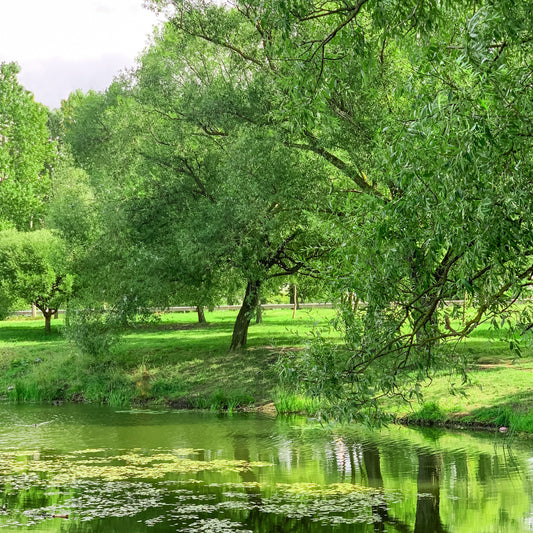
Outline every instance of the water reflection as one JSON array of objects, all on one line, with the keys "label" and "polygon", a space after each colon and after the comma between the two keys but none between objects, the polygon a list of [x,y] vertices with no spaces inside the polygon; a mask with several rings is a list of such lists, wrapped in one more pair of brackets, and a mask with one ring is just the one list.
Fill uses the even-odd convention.
[{"label": "water reflection", "polygon": [[440,472],[442,465],[442,456],[424,451],[420,450],[418,454],[418,464],[417,489],[418,493],[414,533],[421,533],[433,532],[437,533],[445,533],[445,529],[442,524],[440,516]]},{"label": "water reflection", "polygon": [[[0,408],[0,526],[12,530],[63,531],[73,533],[100,531],[308,531],[428,533],[532,531],[533,451],[532,442],[515,440],[510,448],[508,438],[495,434],[476,434],[410,430],[393,426],[376,433],[360,428],[329,429],[301,418],[275,418],[253,414],[229,417],[205,413],[150,411],[118,411],[88,406],[65,406],[58,408],[7,405]],[[69,519],[53,518],[68,513]]]},{"label": "water reflection", "polygon": [[[362,449],[362,455],[366,473],[367,486],[379,489],[384,489],[384,484],[381,470],[379,448],[373,443],[367,443]],[[385,531],[385,524],[391,521],[391,517],[389,515],[386,502],[385,502],[373,507],[373,513],[379,517],[379,521],[376,521],[374,525],[374,530],[380,532]]]}]

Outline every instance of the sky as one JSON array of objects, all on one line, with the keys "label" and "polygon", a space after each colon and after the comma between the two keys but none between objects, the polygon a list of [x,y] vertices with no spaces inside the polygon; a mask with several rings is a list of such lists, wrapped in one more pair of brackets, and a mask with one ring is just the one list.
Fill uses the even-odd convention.
[{"label": "sky", "polygon": [[102,90],[109,86],[115,75],[135,64],[135,59],[146,46],[153,27],[158,21],[156,15],[143,7],[143,0],[0,0],[0,62],[13,61],[20,65],[19,82],[34,94],[35,100],[55,109],[74,90]]}]

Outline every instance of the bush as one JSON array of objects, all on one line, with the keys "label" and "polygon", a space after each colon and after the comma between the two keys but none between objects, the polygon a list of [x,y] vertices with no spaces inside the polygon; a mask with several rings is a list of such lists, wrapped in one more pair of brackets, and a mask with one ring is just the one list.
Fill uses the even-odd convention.
[{"label": "bush", "polygon": [[432,402],[425,402],[422,406],[420,410],[413,414],[408,417],[409,421],[413,422],[434,424],[439,422],[443,422],[446,418],[446,414],[440,407],[437,402],[430,401]]},{"label": "bush", "polygon": [[108,353],[111,349],[113,345],[117,343],[119,338],[113,323],[111,323],[103,310],[77,310],[68,320],[68,325],[65,329],[65,335],[70,340],[84,353],[94,357]]}]

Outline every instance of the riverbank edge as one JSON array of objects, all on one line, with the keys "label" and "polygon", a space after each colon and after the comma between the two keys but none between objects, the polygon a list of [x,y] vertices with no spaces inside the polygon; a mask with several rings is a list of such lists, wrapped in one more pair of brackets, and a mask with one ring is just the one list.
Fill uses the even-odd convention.
[{"label": "riverbank edge", "polygon": [[[474,431],[495,432],[511,435],[515,435],[516,431],[513,427],[503,426],[495,422],[476,420],[473,415],[462,415],[455,417],[450,417],[437,421],[429,419],[420,418],[409,415],[395,416],[389,413],[391,423],[398,425],[409,427],[426,427],[446,429],[461,431],[462,430]],[[294,412],[286,412],[280,413],[277,410],[273,401],[268,404],[255,406],[250,408],[243,408],[237,410],[247,412],[254,412],[278,415],[283,416],[297,415],[306,416],[314,416],[314,413],[304,411]],[[533,431],[519,431],[520,435],[529,437],[533,439]]]},{"label": "riverbank edge", "polygon": [[[130,407],[143,409],[158,408],[163,407],[178,411],[209,411],[223,413],[257,413],[272,416],[291,416],[296,415],[317,418],[317,410],[285,410],[281,411],[276,408],[275,400],[270,400],[244,405],[223,405],[218,407],[206,405],[208,400],[204,400],[204,405],[199,405],[198,398],[190,398],[184,397],[177,400],[170,400],[163,398],[155,398],[132,401]],[[519,434],[533,439],[533,431],[526,429],[517,429],[517,424],[502,425],[498,420],[479,419],[473,414],[463,414],[456,416],[449,416],[436,420],[429,417],[425,418],[418,413],[406,414],[398,416],[389,412],[389,423],[409,427],[426,427],[446,429],[459,431],[463,430],[472,431],[498,432],[512,436]],[[1,403],[39,404],[60,406],[68,403],[83,404],[92,404],[95,402],[87,401],[80,395],[70,399],[58,399],[51,402],[20,401],[14,402],[3,395],[0,399]],[[498,409],[498,406],[487,406],[482,412]],[[519,420],[521,413],[514,411],[515,420]],[[533,413],[529,413],[525,416],[530,417]]]},{"label": "riverbank edge", "polygon": [[[199,409],[224,412],[271,409],[280,414],[300,414],[314,418],[323,406],[316,400],[281,391],[275,364],[280,355],[290,350],[301,350],[302,337],[294,333],[298,321],[288,319],[291,310],[271,311],[272,325],[267,322],[251,327],[254,336],[245,353],[228,354],[225,340],[231,331],[233,315],[227,312],[214,313],[208,326],[196,324],[192,315],[183,314],[164,317],[160,323],[141,326],[128,333],[113,352],[98,358],[84,356],[65,340],[59,328],[55,328],[52,335],[43,336],[38,322],[31,319],[17,319],[2,324],[8,334],[0,345],[0,393],[0,400],[17,403],[61,404],[71,403],[105,404],[115,407],[165,407],[177,409]],[[425,394],[426,402],[411,407],[402,405],[384,405],[392,421],[407,425],[475,429],[506,429],[510,432],[533,433],[533,394],[530,377],[533,370],[533,359],[530,354],[518,363],[505,359],[498,345],[493,344],[491,353],[484,345],[474,351],[472,371],[476,376],[474,404],[451,405],[447,387],[436,388],[433,381]],[[317,315],[298,315],[304,331],[317,321]],[[484,395],[489,383],[499,385],[498,395]],[[324,319],[325,310],[321,310],[318,318]]]},{"label": "riverbank edge", "polygon": [[[500,433],[511,435],[518,433],[533,438],[533,433],[528,423],[532,416],[533,412],[521,413],[517,410],[507,413],[506,417],[515,419],[503,422],[508,425],[502,425],[501,407],[497,406],[486,406],[480,410],[480,419],[473,413],[463,413],[455,416],[444,415],[439,419],[421,415],[423,408],[416,413],[404,414],[399,416],[392,413],[386,413],[391,423],[408,427],[427,427],[457,430],[480,431],[496,431]],[[289,416],[296,415],[317,418],[317,410],[278,410],[275,399],[247,405],[239,405],[233,408],[229,407],[216,408],[212,407],[199,407],[195,405],[195,401],[183,398],[178,401],[164,402],[166,407],[178,410],[193,410],[225,412],[261,413],[273,416]],[[162,406],[158,400],[135,404],[139,407]],[[487,413],[498,412],[493,421],[487,418]],[[526,424],[519,423],[524,417]]]}]

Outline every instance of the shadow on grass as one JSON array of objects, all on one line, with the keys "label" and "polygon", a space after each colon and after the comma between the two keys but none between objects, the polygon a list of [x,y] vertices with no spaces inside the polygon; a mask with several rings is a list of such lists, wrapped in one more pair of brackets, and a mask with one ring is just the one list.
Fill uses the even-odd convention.
[{"label": "shadow on grass", "polygon": [[0,343],[25,342],[33,342],[37,343],[46,342],[56,342],[63,339],[61,332],[57,326],[52,326],[51,332],[47,334],[44,330],[44,322],[39,329],[33,325],[29,327],[11,326],[2,326],[0,329]]},{"label": "shadow on grass", "polygon": [[483,423],[500,427],[510,427],[515,430],[533,432],[533,390],[523,391],[503,397],[494,401],[492,406],[475,409],[468,418]]},{"label": "shadow on grass", "polygon": [[493,405],[490,407],[485,407],[477,409],[471,412],[477,415],[484,412],[488,412],[492,410],[496,410],[508,408],[521,412],[527,412],[533,409],[533,389],[528,391],[522,391],[499,398],[493,401]]},{"label": "shadow on grass", "polygon": [[270,391],[277,382],[274,374],[273,363],[277,361],[278,354],[265,349],[252,349],[241,352],[228,352],[223,357],[206,355],[205,358],[196,352],[196,357],[186,361],[182,360],[179,366],[180,377],[187,386],[190,394],[204,396],[223,390],[228,393],[240,392],[250,395],[256,402],[270,397]]},{"label": "shadow on grass", "polygon": [[137,326],[134,330],[130,329],[125,329],[124,332],[131,332],[137,330],[141,330],[157,332],[164,331],[182,331],[197,330],[216,329],[220,328],[227,329],[227,325],[223,325],[215,323],[200,323],[165,323],[145,324]]}]

